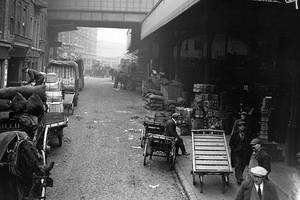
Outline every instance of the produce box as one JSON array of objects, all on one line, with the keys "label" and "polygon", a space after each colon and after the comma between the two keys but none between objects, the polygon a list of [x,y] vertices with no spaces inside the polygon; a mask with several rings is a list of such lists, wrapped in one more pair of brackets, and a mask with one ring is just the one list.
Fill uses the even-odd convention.
[{"label": "produce box", "polygon": [[46,91],[47,101],[48,102],[62,102],[63,94],[62,96],[62,91]]},{"label": "produce box", "polygon": [[182,93],[183,91],[181,87],[180,86],[168,85],[161,85],[161,91],[163,95],[163,97],[167,100],[177,100],[178,97],[182,97]]},{"label": "produce box", "polygon": [[64,112],[64,109],[63,102],[47,102],[48,110],[48,112]]}]

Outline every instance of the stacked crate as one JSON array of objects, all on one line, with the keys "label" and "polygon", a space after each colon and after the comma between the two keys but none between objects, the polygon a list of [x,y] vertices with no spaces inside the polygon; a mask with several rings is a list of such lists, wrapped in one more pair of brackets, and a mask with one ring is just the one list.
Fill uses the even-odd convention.
[{"label": "stacked crate", "polygon": [[215,126],[220,127],[221,125],[220,115],[219,108],[219,96],[213,92],[215,92],[215,86],[210,84],[194,84],[194,88],[193,89],[195,96],[195,101],[199,99],[203,102],[204,109],[206,113],[207,123],[206,128],[211,128],[209,127]]},{"label": "stacked crate", "polygon": [[57,75],[49,75],[51,76],[46,76],[46,84],[45,82],[46,88],[46,93],[47,101],[46,103],[48,107],[48,112],[63,112],[64,110],[63,105],[63,101],[62,88],[61,83],[56,76]]},{"label": "stacked crate", "polygon": [[268,140],[269,128],[269,123],[270,117],[272,110],[272,97],[268,96],[267,96],[263,98],[261,110],[260,130],[260,138]]}]

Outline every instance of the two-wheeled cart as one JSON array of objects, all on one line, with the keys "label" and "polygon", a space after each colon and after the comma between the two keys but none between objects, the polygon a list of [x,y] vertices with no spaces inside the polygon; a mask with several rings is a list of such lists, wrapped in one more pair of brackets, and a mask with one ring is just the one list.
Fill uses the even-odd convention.
[{"label": "two-wheeled cart", "polygon": [[64,107],[67,111],[68,114],[70,114],[70,110],[72,115],[73,115],[74,111],[75,101],[74,103],[75,99],[75,94],[76,96],[75,92],[65,92],[64,95],[63,103]]},{"label": "two-wheeled cart", "polygon": [[143,163],[145,167],[147,157],[148,155],[151,161],[153,156],[162,157],[166,157],[170,165],[170,169],[174,169],[175,162],[176,158],[176,138],[172,137],[170,137],[158,134],[154,134],[148,133],[145,138],[145,142],[143,154],[144,158]]},{"label": "two-wheeled cart", "polygon": [[63,128],[68,126],[68,118],[66,117],[65,116],[63,112],[47,112],[46,114],[45,112],[46,124],[47,128],[49,133],[49,135],[55,135],[58,137],[59,145],[60,146],[62,146],[63,132]]},{"label": "two-wheeled cart", "polygon": [[223,186],[222,190],[224,194],[226,185],[229,185],[229,174],[232,173],[232,169],[229,156],[228,149],[226,142],[225,133],[223,130],[203,129],[198,129],[196,130],[192,130],[192,138],[193,160],[193,168],[191,172],[193,179],[193,184],[196,185],[196,176],[199,175],[200,183],[200,192],[203,193],[203,183],[205,175],[221,175],[222,179]]}]

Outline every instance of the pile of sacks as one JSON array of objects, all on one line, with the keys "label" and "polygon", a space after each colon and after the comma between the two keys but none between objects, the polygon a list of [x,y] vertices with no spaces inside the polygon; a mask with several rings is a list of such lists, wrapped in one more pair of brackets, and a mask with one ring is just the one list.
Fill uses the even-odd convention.
[{"label": "pile of sacks", "polygon": [[12,87],[4,88],[0,89],[0,111],[11,111],[12,115],[10,117],[18,120],[22,128],[30,130],[31,132],[37,129],[38,125],[39,118],[43,117],[45,110],[44,102],[46,101],[45,86],[24,86],[22,87]]},{"label": "pile of sacks", "polygon": [[163,96],[153,94],[149,93],[150,94],[146,95],[144,99],[145,99],[145,103],[144,107],[149,110],[164,110],[164,100]]},{"label": "pile of sacks", "polygon": [[153,112],[148,112],[145,117],[144,122],[148,124],[159,124],[164,126],[169,118],[170,118],[171,114],[171,112],[163,111],[151,111]]}]

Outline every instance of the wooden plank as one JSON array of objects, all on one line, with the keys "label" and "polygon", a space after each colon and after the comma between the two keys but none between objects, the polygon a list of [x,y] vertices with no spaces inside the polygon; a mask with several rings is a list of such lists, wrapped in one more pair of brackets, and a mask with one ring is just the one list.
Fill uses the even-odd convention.
[{"label": "wooden plank", "polygon": [[226,160],[198,160],[196,159],[195,161],[196,165],[212,165],[214,168],[215,164],[217,166],[228,166],[228,161]]},{"label": "wooden plank", "polygon": [[227,166],[210,166],[196,165],[195,167],[196,171],[200,171],[215,172],[230,172],[230,168]]},{"label": "wooden plank", "polygon": [[205,151],[195,150],[195,154],[196,156],[207,155],[220,155],[218,156],[222,155],[227,156],[226,151]]},{"label": "wooden plank", "polygon": [[226,150],[224,146],[220,147],[210,146],[195,146],[195,148],[194,146],[195,150],[202,150],[206,151],[204,150],[209,151],[224,151],[225,154],[226,152]]},{"label": "wooden plank", "polygon": [[196,155],[195,157],[196,161],[197,159],[210,160],[224,160],[228,161],[228,157],[227,156],[213,155]]},{"label": "wooden plank", "polygon": [[194,138],[194,141],[205,142],[224,142],[224,139],[222,138],[213,139],[201,138]]},{"label": "wooden plank", "polygon": [[195,141],[195,146],[224,146],[225,145],[224,142],[201,142]]},{"label": "wooden plank", "polygon": [[206,139],[221,139],[219,138],[223,139],[223,135],[215,135],[217,136],[213,135],[194,135],[195,140],[196,139],[200,138],[198,139],[203,139],[201,138]]}]

